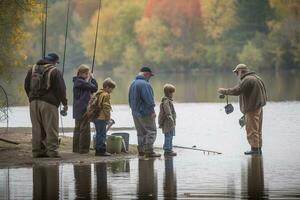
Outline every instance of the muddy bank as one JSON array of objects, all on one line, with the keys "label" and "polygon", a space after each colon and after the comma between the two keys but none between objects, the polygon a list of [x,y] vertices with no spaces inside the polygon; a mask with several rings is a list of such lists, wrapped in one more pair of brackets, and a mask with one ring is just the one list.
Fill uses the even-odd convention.
[{"label": "muddy bank", "polygon": [[0,142],[0,167],[25,166],[29,166],[35,164],[44,164],[67,163],[83,163],[104,162],[108,162],[121,159],[127,159],[132,158],[137,156],[136,145],[130,145],[128,154],[123,153],[114,155],[110,157],[94,157],[94,150],[92,150],[87,154],[76,154],[72,153],[72,137],[61,137],[61,141],[59,151],[61,158],[33,158],[31,151],[31,140],[32,136],[30,132],[27,132],[18,133],[14,132],[10,132],[9,134],[4,133],[0,133],[0,138],[17,142],[20,144],[18,145],[11,144],[1,141]]},{"label": "muddy bank", "polygon": [[[31,133],[32,127],[11,127],[8,129],[8,133]],[[110,131],[130,131],[135,130],[135,127],[112,127],[111,126]],[[72,132],[74,131],[74,127],[64,127],[64,132]],[[3,133],[5,133],[7,131],[6,128],[7,127],[0,127],[0,134]],[[91,127],[91,131],[94,132],[95,132],[95,128],[93,127]],[[60,127],[59,129],[60,133],[62,130]]]}]

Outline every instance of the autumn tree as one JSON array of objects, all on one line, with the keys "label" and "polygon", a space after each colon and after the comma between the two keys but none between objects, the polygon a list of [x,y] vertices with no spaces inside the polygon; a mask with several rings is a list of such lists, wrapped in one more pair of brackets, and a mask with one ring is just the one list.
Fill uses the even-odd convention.
[{"label": "autumn tree", "polygon": [[22,42],[27,39],[27,35],[24,30],[24,22],[23,18],[25,14],[31,15],[31,16],[35,15],[34,9],[39,9],[39,5],[36,0],[19,1],[15,0],[2,0],[0,3],[0,42],[1,46],[0,51],[0,73],[1,75],[4,71],[7,72],[13,68],[20,66],[22,66],[23,61],[27,58],[25,53],[21,51],[22,47]]},{"label": "autumn tree", "polygon": [[[135,31],[135,22],[139,20],[143,14],[143,9],[146,1],[136,0],[118,0],[114,1],[107,1],[102,7],[100,14],[100,20],[98,40],[97,44],[96,61],[97,65],[103,66],[111,70],[114,67],[123,66],[127,63],[121,63],[124,61],[130,61],[129,55],[131,58],[133,52],[139,52],[137,45],[137,39]],[[88,27],[84,31],[82,35],[82,42],[84,49],[85,55],[91,59],[93,55],[94,40],[95,36],[95,31],[97,20],[97,13],[94,14]],[[128,64],[134,64],[129,62]]]}]

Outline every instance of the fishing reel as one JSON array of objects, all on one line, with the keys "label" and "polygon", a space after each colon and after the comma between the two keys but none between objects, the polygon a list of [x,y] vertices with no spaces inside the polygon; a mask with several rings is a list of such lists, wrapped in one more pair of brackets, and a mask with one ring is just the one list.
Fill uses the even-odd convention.
[{"label": "fishing reel", "polygon": [[233,105],[228,103],[228,95],[227,95],[222,94],[218,96],[220,97],[218,98],[223,99],[226,97],[226,101],[227,105],[223,108],[225,108],[225,113],[228,114],[232,113],[234,110],[234,109]]},{"label": "fishing reel", "polygon": [[66,115],[67,117],[67,111],[63,110],[62,111],[61,109],[60,114],[65,117]]}]

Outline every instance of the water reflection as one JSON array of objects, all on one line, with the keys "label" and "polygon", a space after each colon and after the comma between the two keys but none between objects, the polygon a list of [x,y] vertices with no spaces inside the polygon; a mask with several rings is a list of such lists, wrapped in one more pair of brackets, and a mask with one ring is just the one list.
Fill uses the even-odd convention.
[{"label": "water reflection", "polygon": [[33,199],[40,200],[40,199],[47,200],[59,199],[59,166],[57,165],[51,165],[46,167],[44,166],[34,166],[33,169]]},{"label": "water reflection", "polygon": [[173,164],[173,157],[169,158],[166,158],[165,161],[165,165],[164,182],[164,198],[167,199],[176,199],[177,197],[177,184],[176,175]]},{"label": "water reflection", "polygon": [[112,199],[112,193],[111,189],[108,184],[107,177],[107,163],[95,163],[95,167],[96,181],[95,185],[96,187],[96,199]]},{"label": "water reflection", "polygon": [[115,174],[123,172],[129,173],[130,171],[130,164],[129,160],[118,160],[120,161],[115,161],[110,164],[111,168],[111,172],[114,174]]},{"label": "water reflection", "polygon": [[[235,85],[237,81],[236,77],[231,73],[198,72],[196,73],[157,73],[155,77],[151,79],[151,83],[154,89],[156,99],[158,102],[163,94],[162,87],[166,82],[175,84],[176,88],[176,94],[175,98],[177,102],[220,102],[216,90],[219,86],[229,87]],[[300,71],[286,71],[280,72],[267,71],[257,73],[264,79],[267,89],[269,100],[274,101],[300,100]],[[95,70],[94,74],[100,84],[109,75],[112,79],[116,80],[118,86],[114,91],[112,95],[112,102],[115,104],[127,104],[128,102],[127,98],[128,88],[135,76],[135,73],[120,74],[99,70]],[[13,82],[5,82],[0,80],[0,82],[8,92],[11,105],[27,105],[28,101],[23,88],[25,72],[19,72],[20,76],[14,77]],[[75,75],[75,71],[70,71],[64,74],[67,87],[67,95],[69,100],[69,104],[72,104],[72,89],[73,83],[71,77]],[[237,101],[237,98],[232,97],[229,99]]]},{"label": "water reflection", "polygon": [[[134,159],[130,160],[105,163],[86,164],[44,165],[35,165],[31,168],[18,168],[0,169],[0,199],[178,199],[266,199],[271,198],[292,199],[299,198],[298,175],[299,168],[297,167],[290,173],[291,166],[280,160],[279,164],[273,161],[269,168],[263,165],[263,157],[259,156],[244,157],[240,160],[232,160],[231,157],[204,157],[198,160],[190,154],[176,157],[174,162],[173,158],[155,159]],[[247,163],[242,168],[241,173],[236,170],[241,163]],[[269,164],[271,157],[266,156],[265,159]],[[269,180],[279,180],[273,183]],[[241,182],[241,187],[235,183]],[[267,171],[268,177],[263,173]],[[266,182],[268,182],[268,188],[266,189]],[[199,165],[204,160],[205,164]],[[194,154],[199,158],[199,155]],[[299,163],[294,163],[298,166]]]},{"label": "water reflection", "polygon": [[138,162],[138,184],[137,186],[138,190],[137,195],[139,199],[157,199],[157,175],[155,170],[154,169],[154,165],[155,159],[149,159],[147,160],[143,159],[139,159]]},{"label": "water reflection", "polygon": [[90,199],[91,195],[91,166],[90,164],[87,164],[83,165],[74,165],[73,168],[74,170],[75,186],[76,199]]},{"label": "water reflection", "polygon": [[247,189],[247,194],[244,195],[250,199],[263,199],[268,198],[267,194],[265,192],[264,177],[263,158],[262,156],[250,156],[252,157],[248,159],[247,168]]}]

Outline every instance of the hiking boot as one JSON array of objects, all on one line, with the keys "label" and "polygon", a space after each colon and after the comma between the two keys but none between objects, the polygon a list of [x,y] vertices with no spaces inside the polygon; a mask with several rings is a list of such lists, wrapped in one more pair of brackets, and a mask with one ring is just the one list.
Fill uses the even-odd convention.
[{"label": "hiking boot", "polygon": [[149,158],[150,157],[161,157],[161,154],[153,152],[151,152],[149,153],[144,154],[147,155],[145,156]]},{"label": "hiking boot", "polygon": [[142,157],[145,156],[145,152],[139,152],[138,155]]},{"label": "hiking boot", "polygon": [[170,152],[166,152],[165,151],[164,156],[177,156],[177,153],[172,151]]},{"label": "hiking boot", "polygon": [[107,152],[97,152],[96,151],[95,156],[111,156],[111,154]]},{"label": "hiking boot", "polygon": [[246,155],[261,155],[262,153],[261,148],[254,148],[252,146],[250,151],[247,151],[243,153]]}]

